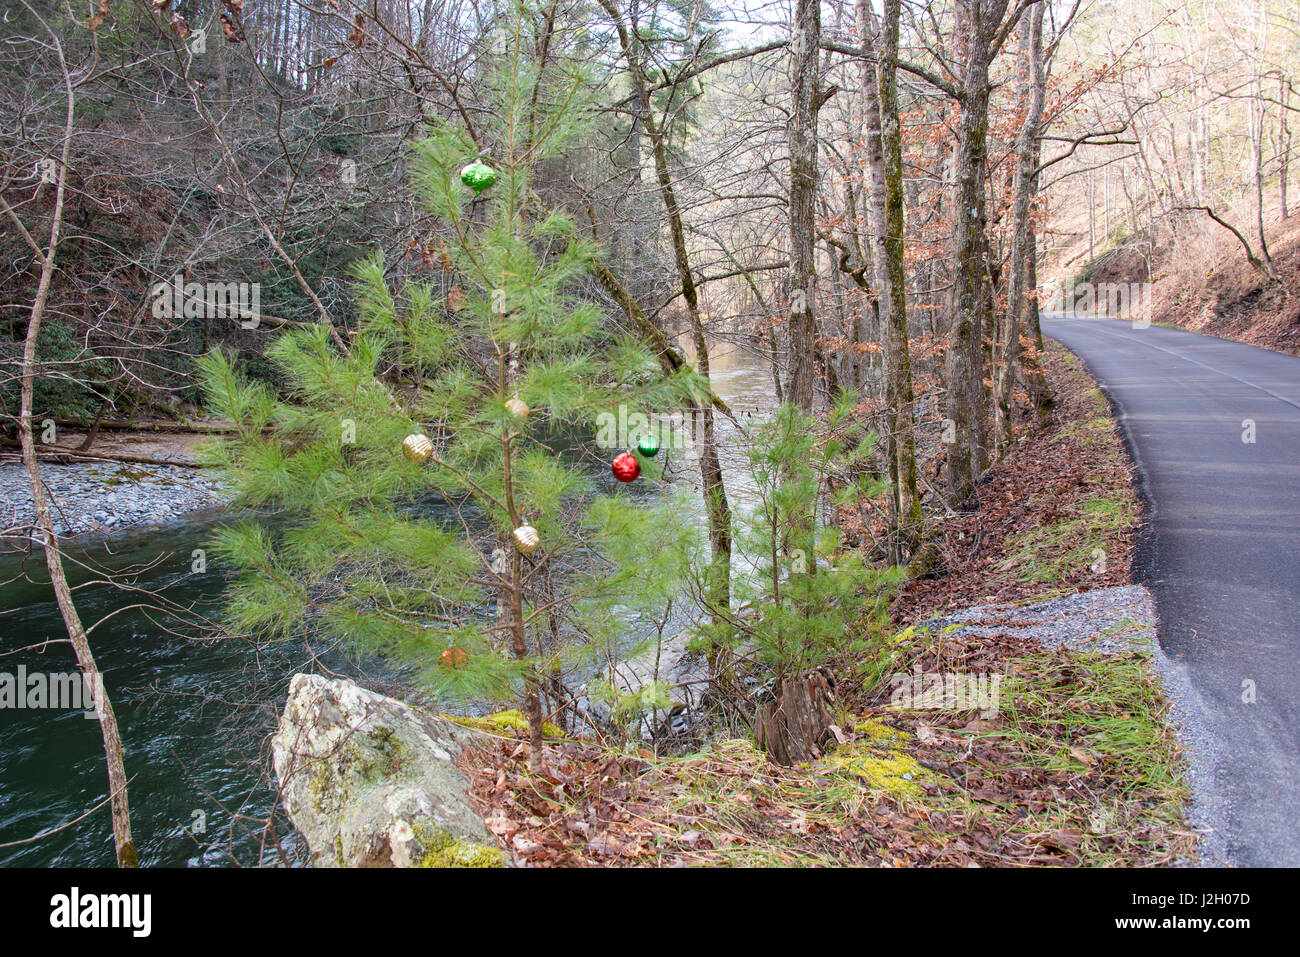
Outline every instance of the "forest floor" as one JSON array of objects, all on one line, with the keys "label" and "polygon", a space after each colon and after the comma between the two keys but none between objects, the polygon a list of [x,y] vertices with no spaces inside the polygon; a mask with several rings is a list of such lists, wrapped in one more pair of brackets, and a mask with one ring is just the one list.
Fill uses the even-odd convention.
[{"label": "forest floor", "polygon": [[1192,861],[1199,838],[1186,824],[1187,766],[1152,657],[1156,653],[1154,608],[1146,589],[1130,584],[1130,555],[1140,515],[1129,464],[1105,400],[1074,357],[1054,345],[1044,359],[1058,402],[1049,426],[1024,436],[1007,462],[990,470],[978,489],[979,508],[936,522],[946,569],[943,577],[906,585],[894,607],[897,630],[871,657],[841,667],[841,716],[829,754],[806,766],[773,765],[746,740],[714,740],[688,755],[663,755],[632,745],[614,749],[583,738],[551,741],[544,775],[525,772],[523,741],[504,733],[464,764],[487,823],[517,864],[539,866],[845,865],[890,866],[1157,865]]},{"label": "forest floor", "polygon": [[931,534],[941,546],[943,575],[907,584],[892,610],[897,627],[961,607],[1057,597],[1067,593],[1131,583],[1131,553],[1141,513],[1132,468],[1106,399],[1075,355],[1050,341],[1042,360],[1055,400],[1050,422],[1041,432],[1019,431],[1017,447],[1006,460],[987,469],[975,492],[977,507],[969,511],[937,515],[931,518]]}]

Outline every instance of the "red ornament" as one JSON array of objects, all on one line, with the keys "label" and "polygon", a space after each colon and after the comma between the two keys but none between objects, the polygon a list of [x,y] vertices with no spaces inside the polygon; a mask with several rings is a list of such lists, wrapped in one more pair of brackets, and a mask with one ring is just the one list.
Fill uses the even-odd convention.
[{"label": "red ornament", "polygon": [[611,470],[615,478],[622,482],[631,482],[640,476],[640,465],[636,458],[628,452],[624,452],[613,458]]},{"label": "red ornament", "polygon": [[442,666],[450,668],[459,668],[464,666],[468,661],[468,654],[465,650],[454,647],[448,647],[441,652],[440,659]]}]

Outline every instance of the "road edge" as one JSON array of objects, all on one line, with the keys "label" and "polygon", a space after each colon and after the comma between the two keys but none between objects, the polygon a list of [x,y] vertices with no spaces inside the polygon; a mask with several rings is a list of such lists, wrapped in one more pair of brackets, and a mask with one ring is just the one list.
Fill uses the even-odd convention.
[{"label": "road edge", "polygon": [[1214,784],[1215,746],[1208,725],[1207,713],[1183,666],[1178,664],[1166,654],[1161,639],[1163,624],[1159,601],[1156,593],[1158,544],[1155,529],[1155,518],[1158,506],[1150,492],[1148,476],[1132,436],[1127,413],[1088,359],[1061,340],[1045,332],[1044,336],[1077,358],[1104,398],[1135,476],[1134,490],[1139,502],[1139,519],[1135,529],[1131,570],[1132,583],[1144,586],[1151,592],[1155,609],[1156,635],[1152,643],[1152,660],[1160,677],[1162,690],[1171,703],[1170,721],[1184,750],[1188,766],[1188,782],[1192,796],[1187,811],[1188,823],[1201,835],[1195,867],[1230,866],[1225,829],[1229,796]]}]

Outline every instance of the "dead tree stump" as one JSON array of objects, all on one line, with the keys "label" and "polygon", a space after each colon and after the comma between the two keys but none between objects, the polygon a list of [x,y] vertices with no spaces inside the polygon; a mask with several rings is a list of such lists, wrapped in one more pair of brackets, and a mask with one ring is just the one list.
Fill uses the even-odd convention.
[{"label": "dead tree stump", "polygon": [[835,698],[833,680],[824,672],[816,670],[804,674],[783,679],[778,687],[775,701],[760,706],[754,720],[755,743],[774,763],[787,766],[811,761],[823,756],[826,742],[834,736],[830,729],[834,721]]}]

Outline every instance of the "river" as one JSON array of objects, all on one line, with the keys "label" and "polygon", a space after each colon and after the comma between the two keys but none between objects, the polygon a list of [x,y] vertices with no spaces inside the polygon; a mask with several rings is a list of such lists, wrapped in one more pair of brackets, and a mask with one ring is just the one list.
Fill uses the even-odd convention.
[{"label": "river", "polygon": [[[301,863],[304,857],[298,835],[280,819],[279,848],[267,840],[262,826],[276,795],[269,782],[267,744],[290,677],[316,655],[317,664],[381,691],[400,691],[403,677],[377,659],[359,658],[344,648],[308,650],[291,642],[255,647],[237,638],[196,639],[175,629],[164,614],[138,606],[141,596],[97,580],[104,577],[81,570],[72,575],[78,609],[85,623],[101,622],[90,637],[98,665],[113,701],[125,747],[133,833],[143,866],[205,866]],[[99,725],[79,711],[0,709],[0,866],[111,866],[115,858],[107,807],[85,814],[106,799],[107,787]],[[80,564],[128,573],[134,585],[201,614],[217,615],[224,580],[218,567],[196,575],[191,569],[193,550],[205,548],[219,517],[193,520],[163,532],[121,535],[70,554]],[[37,552],[25,557],[0,556],[0,652],[67,637],[46,579],[42,556]],[[720,342],[710,351],[714,388],[742,422],[774,406],[771,373],[764,359],[753,350]],[[730,497],[742,509],[747,500],[744,445],[734,424],[718,417],[719,444]],[[0,672],[73,672],[76,664],[66,643],[0,657]],[[693,520],[703,525],[703,508],[694,495]],[[65,825],[37,841],[29,838]]]}]

